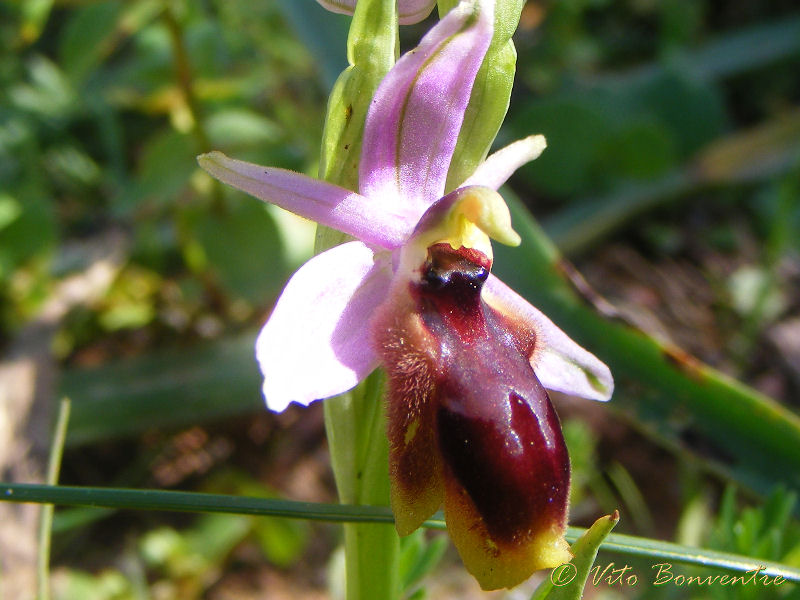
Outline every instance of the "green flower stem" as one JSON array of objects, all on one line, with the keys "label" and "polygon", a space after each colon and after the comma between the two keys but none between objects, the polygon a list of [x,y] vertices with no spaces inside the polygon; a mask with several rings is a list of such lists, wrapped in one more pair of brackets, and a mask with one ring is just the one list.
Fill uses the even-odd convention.
[{"label": "green flower stem", "polygon": [[[386,431],[383,396],[384,383],[382,373],[378,371],[349,393],[324,401],[325,421],[333,469],[341,502],[367,509],[379,509],[384,515],[389,503],[388,447]],[[397,565],[399,546],[399,539],[394,526],[374,522],[348,523],[344,525],[347,592],[347,600],[364,600],[372,598],[397,598],[400,592]]]},{"label": "green flower stem", "polygon": [[[322,145],[319,173],[321,178],[352,190],[358,190],[358,169],[365,119],[372,98],[380,82],[396,61],[398,29],[394,0],[368,0],[358,2],[349,33],[347,53],[350,66],[340,75],[330,95]],[[325,421],[333,469],[341,502],[368,507],[389,505],[388,447],[383,404],[383,376],[377,371],[353,391],[325,401]],[[347,523],[344,528],[346,568],[346,592],[348,600],[391,599],[399,597],[398,557],[399,553],[399,538],[393,526],[384,524]],[[318,253],[346,240],[344,234],[319,226],[315,248]]]},{"label": "green flower stem", "polygon": [[[348,67],[338,79],[330,96],[323,140],[319,174],[321,178],[353,190],[358,190],[358,168],[364,124],[371,100],[381,80],[393,65],[397,56],[397,25],[394,1],[369,0],[358,2],[348,38]],[[334,472],[341,502],[367,505],[389,505],[388,453],[382,398],[383,383],[374,375],[353,392],[325,402],[325,415]],[[506,0],[498,3],[496,34],[478,76],[448,177],[459,183],[470,174],[487,153],[507,110],[513,79],[516,55],[510,39],[517,24],[522,5],[522,0]],[[350,600],[370,598],[394,598],[399,595],[397,569],[399,541],[393,528],[356,524],[345,525],[345,546],[347,570],[347,595]],[[344,241],[343,235],[320,227],[315,250],[319,252]]]},{"label": "green flower stem", "polygon": [[[232,495],[172,491],[21,484],[0,482],[0,501],[41,503],[58,505],[124,509],[236,514],[290,518],[329,522],[380,525],[384,528],[394,522],[391,510],[385,506],[313,503]],[[685,546],[662,541],[620,534],[609,534],[601,546],[602,550],[629,556],[649,558],[656,560],[719,569],[739,573],[744,573],[763,566],[762,573],[770,577],[781,576],[788,582],[800,584],[800,569],[783,564],[735,554]],[[442,518],[431,518],[423,524],[427,528],[445,530],[445,524]],[[587,531],[583,528],[569,527],[566,536],[573,543]],[[369,597],[380,597],[373,593]]]}]

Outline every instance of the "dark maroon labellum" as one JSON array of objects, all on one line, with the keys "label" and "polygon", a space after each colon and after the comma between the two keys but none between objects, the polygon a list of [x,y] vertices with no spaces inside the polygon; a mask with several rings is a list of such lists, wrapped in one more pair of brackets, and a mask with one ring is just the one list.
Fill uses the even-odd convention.
[{"label": "dark maroon labellum", "polygon": [[512,323],[481,300],[481,289],[488,276],[490,263],[484,255],[474,250],[462,248],[455,250],[447,244],[437,244],[429,249],[429,258],[423,268],[421,282],[412,288],[424,324],[440,344],[440,360],[435,373],[432,405],[435,409],[435,435],[444,466],[465,490],[496,543],[523,544],[528,536],[555,523],[562,525],[566,517],[570,473],[568,456],[557,415],[546,392],[536,377],[529,361],[535,340],[532,333],[519,331]]}]

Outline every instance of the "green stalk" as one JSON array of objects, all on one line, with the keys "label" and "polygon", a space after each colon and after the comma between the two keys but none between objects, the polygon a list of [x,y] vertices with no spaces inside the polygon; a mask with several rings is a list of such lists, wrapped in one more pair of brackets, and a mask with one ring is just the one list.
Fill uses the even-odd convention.
[{"label": "green stalk", "polygon": [[[352,190],[358,190],[358,170],[365,119],[372,98],[380,82],[396,61],[398,29],[394,0],[365,0],[358,3],[348,36],[347,55],[350,66],[340,75],[330,95],[321,152],[319,177]],[[387,507],[389,502],[388,446],[383,405],[383,376],[377,371],[351,392],[324,401],[325,421],[333,469],[340,501],[349,504]],[[344,527],[346,570],[346,593],[348,600],[395,599],[400,594],[398,572],[399,538],[393,526],[386,524],[347,523]],[[344,234],[319,226],[315,251],[319,253],[346,240]]]},{"label": "green stalk", "polygon": [[[361,507],[382,507],[385,511],[389,504],[388,444],[386,434],[383,398],[384,378],[379,370],[351,392],[325,401],[325,420],[334,473],[341,502]],[[364,600],[374,598],[399,598],[398,556],[399,550],[399,538],[392,524],[363,523],[346,523],[344,527],[346,567],[347,600]]]}]

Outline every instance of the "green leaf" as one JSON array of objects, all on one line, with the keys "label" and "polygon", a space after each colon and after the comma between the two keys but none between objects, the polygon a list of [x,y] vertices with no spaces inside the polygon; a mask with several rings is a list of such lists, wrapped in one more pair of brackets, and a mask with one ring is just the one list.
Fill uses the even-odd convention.
[{"label": "green leaf", "polygon": [[48,20],[52,10],[53,0],[27,0],[21,4],[23,21],[20,34],[22,39],[27,43],[33,43],[39,38]]},{"label": "green leaf", "polygon": [[544,221],[544,227],[548,235],[565,255],[570,256],[581,253],[634,218],[690,190],[695,183],[691,172],[682,170],[673,170],[654,180],[629,183],[623,183],[607,194],[589,196],[566,206],[563,210]]},{"label": "green leaf", "polygon": [[4,192],[0,192],[0,231],[12,223],[19,217],[22,212],[22,208],[18,200],[12,196]]},{"label": "green leaf", "polygon": [[[307,545],[309,529],[306,522],[277,518],[263,517],[249,519],[249,528],[265,557],[272,563],[282,568],[290,567],[298,560]],[[227,470],[212,479],[209,489],[249,496],[265,498],[276,498],[275,491],[253,478],[247,473],[235,470]]]},{"label": "green leaf", "polygon": [[673,135],[670,130],[663,125],[651,119],[631,119],[607,142],[601,153],[600,164],[616,176],[625,179],[647,179],[656,177],[666,172],[676,164],[678,158]]},{"label": "green leaf", "polygon": [[717,550],[732,552],[745,552],[756,558],[788,562],[792,559],[788,555],[791,551],[791,546],[800,536],[800,523],[792,519],[792,514],[797,502],[797,495],[781,487],[777,487],[762,506],[744,508],[737,516],[735,512],[735,489],[730,485],[725,493],[719,513],[708,540],[708,545]]},{"label": "green leaf", "polygon": [[531,183],[544,191],[558,195],[568,195],[588,189],[596,184],[601,174],[598,163],[614,136],[615,128],[601,108],[586,101],[566,98],[554,98],[531,104],[518,113],[514,119],[515,131],[522,136],[533,132],[545,134],[549,147],[537,160],[521,169],[521,174],[529,179]]},{"label": "green leaf", "polygon": [[680,65],[704,78],[716,78],[729,77],[750,70],[757,69],[797,54],[800,49],[800,16],[795,13],[774,21],[761,22],[746,28],[719,36],[696,50],[684,53]]},{"label": "green leaf", "polygon": [[407,595],[419,581],[434,569],[442,557],[449,544],[447,536],[438,536],[430,540],[426,539],[426,533],[422,528],[401,539],[398,571],[402,589]]},{"label": "green leaf", "polygon": [[246,299],[252,305],[259,305],[278,295],[289,274],[277,226],[264,204],[243,198],[220,211],[206,210],[199,214],[195,230],[211,270],[223,287],[237,297]]},{"label": "green leaf", "polygon": [[253,523],[253,530],[260,548],[266,558],[272,563],[283,568],[289,567],[296,563],[302,554],[306,547],[308,535],[307,530],[302,523],[285,519],[259,519]]},{"label": "green leaf", "polygon": [[[72,446],[135,434],[153,428],[196,424],[205,420],[264,409],[260,389],[261,376],[254,358],[255,331],[237,337],[224,339],[196,347],[155,351],[136,358],[109,363],[100,367],[67,369],[61,377],[61,393],[73,399],[67,445]],[[101,420],[96,415],[105,415]]]},{"label": "green leaf", "polygon": [[282,133],[280,126],[270,119],[249,109],[243,108],[219,110],[205,119],[205,127],[213,147],[228,148],[235,146],[251,146],[276,143]]},{"label": "green leaf", "polygon": [[348,17],[332,13],[313,2],[301,2],[297,0],[278,0],[278,3],[298,35],[314,56],[325,81],[329,85],[333,85],[338,76],[346,65],[345,56],[330,50],[344,47],[347,38],[350,21]]},{"label": "green leaf", "polygon": [[148,140],[143,149],[135,182],[120,198],[116,199],[118,211],[136,210],[143,201],[153,201],[168,205],[174,202],[175,198],[187,185],[192,175],[197,169],[196,155],[198,154],[196,141],[192,136],[171,130],[164,130],[156,134]]},{"label": "green leaf", "polygon": [[584,587],[600,546],[619,520],[619,512],[598,519],[571,547],[574,557],[570,562],[561,565],[552,570],[549,580],[540,585],[532,597],[532,600],[581,600]]},{"label": "green leaf", "polygon": [[[571,469],[571,480],[569,501],[573,509],[591,495],[597,498],[596,492],[590,494],[590,488],[593,480],[597,479],[597,475],[602,472],[597,465],[597,442],[596,435],[589,425],[583,420],[574,418],[562,419],[562,429],[569,453]],[[600,505],[605,506],[601,500]]]},{"label": "green leaf", "polygon": [[724,130],[727,118],[721,93],[715,86],[704,81],[690,78],[683,72],[676,70],[669,70],[643,87],[639,92],[639,100],[646,109],[653,114],[675,134],[679,152],[683,156],[688,156],[721,134]]},{"label": "green leaf", "polygon": [[60,584],[58,590],[61,594],[56,596],[57,600],[70,600],[78,598],[96,600],[134,600],[140,597],[137,593],[133,582],[120,571],[112,569],[105,570],[95,575],[70,569],[64,571],[63,580]]},{"label": "green leaf", "polygon": [[12,196],[5,196],[6,200],[11,197],[21,209],[15,217],[13,204],[6,204],[7,215],[15,218],[6,222],[2,232],[4,241],[0,247],[0,269],[11,270],[27,259],[49,250],[56,243],[56,221],[52,203],[46,198],[39,194],[45,191],[37,188],[41,183],[31,182]]},{"label": "green leaf", "polygon": [[115,34],[119,18],[123,11],[123,3],[118,1],[107,1],[90,4],[78,9],[71,14],[60,39],[59,56],[65,72],[75,85],[84,80],[90,72],[98,66],[104,57]]},{"label": "green leaf", "polygon": [[32,113],[43,120],[53,120],[57,123],[61,120],[71,117],[77,107],[77,97],[74,88],[59,65],[45,57],[37,54],[27,61],[29,83],[20,83],[9,88],[8,94],[13,106]]}]

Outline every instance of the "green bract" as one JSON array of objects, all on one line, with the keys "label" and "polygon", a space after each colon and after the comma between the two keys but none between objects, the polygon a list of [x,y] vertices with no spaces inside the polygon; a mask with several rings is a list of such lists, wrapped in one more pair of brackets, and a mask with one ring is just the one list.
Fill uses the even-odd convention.
[{"label": "green bract", "polygon": [[[451,191],[473,172],[486,156],[507,113],[516,67],[516,51],[511,38],[518,24],[524,0],[497,0],[495,7],[494,36],[475,81],[470,101],[451,164],[446,187],[447,191]],[[444,13],[457,3],[453,0],[439,0],[440,13]]]},{"label": "green bract", "polygon": [[348,68],[339,76],[330,94],[322,143],[319,173],[320,178],[353,190],[358,189],[358,164],[361,152],[362,137],[365,119],[372,98],[380,82],[396,61],[398,51],[397,47],[398,25],[394,0],[362,0],[357,6],[349,32],[347,47]]}]

